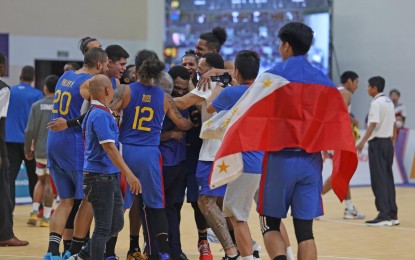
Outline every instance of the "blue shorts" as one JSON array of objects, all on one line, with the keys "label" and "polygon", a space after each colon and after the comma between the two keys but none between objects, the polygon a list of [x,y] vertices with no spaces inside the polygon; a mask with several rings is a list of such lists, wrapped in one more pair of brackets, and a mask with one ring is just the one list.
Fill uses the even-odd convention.
[{"label": "blue shorts", "polygon": [[208,183],[211,170],[213,163],[212,161],[200,161],[199,159],[197,166],[196,173],[196,177],[197,183],[199,187],[199,194],[201,195],[205,195],[218,197],[222,197],[225,195],[226,189],[226,185],[224,185],[214,189],[210,189],[209,185]]},{"label": "blue shorts", "polygon": [[84,195],[83,190],[83,171],[75,170],[64,170],[55,164],[51,164],[50,169],[51,176],[54,182],[58,192],[59,197],[62,199],[68,199],[72,198],[79,199],[83,199]]},{"label": "blue shorts", "polygon": [[306,220],[310,220],[323,214],[321,193],[322,189],[322,157],[320,152],[316,153],[307,153],[302,150],[298,151],[284,150],[282,151],[268,153],[264,158],[264,173],[261,179],[257,208],[258,212],[262,215],[279,218],[285,218],[289,207],[291,206],[291,215],[295,218]]},{"label": "blue shorts", "polygon": [[197,202],[198,198],[199,191],[199,187],[197,183],[195,174],[193,173],[186,173],[185,176],[184,180],[180,185],[177,198],[175,199],[175,203],[182,204],[184,203],[185,192],[186,193],[187,203]]},{"label": "blue shorts", "polygon": [[[150,208],[165,208],[164,186],[162,172],[162,159],[158,146],[142,146],[123,144],[122,147],[122,154],[125,162],[141,183],[142,189],[142,196],[144,205]],[[134,200],[135,195],[131,192],[128,183],[124,200],[124,208],[130,208]]]}]

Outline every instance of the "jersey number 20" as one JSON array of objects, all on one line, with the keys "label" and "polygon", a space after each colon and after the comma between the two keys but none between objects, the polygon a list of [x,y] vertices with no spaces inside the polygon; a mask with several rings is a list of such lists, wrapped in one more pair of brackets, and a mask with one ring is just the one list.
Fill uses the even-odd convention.
[{"label": "jersey number 20", "polygon": [[[61,90],[57,90],[55,94],[54,102],[54,106],[55,108],[55,103],[59,103],[59,111],[60,115],[64,115],[68,114],[69,110],[70,102],[72,97],[70,92],[62,92]],[[54,109],[53,108],[52,113],[58,113],[58,109]]]}]

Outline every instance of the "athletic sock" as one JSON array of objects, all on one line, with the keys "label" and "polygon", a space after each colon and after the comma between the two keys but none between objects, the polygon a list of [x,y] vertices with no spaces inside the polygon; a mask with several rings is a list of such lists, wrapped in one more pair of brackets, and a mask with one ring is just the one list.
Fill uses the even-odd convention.
[{"label": "athletic sock", "polygon": [[204,240],[207,240],[207,231],[203,232],[198,232],[198,238],[199,236],[198,240],[198,244],[199,243]]},{"label": "athletic sock", "polygon": [[52,253],[52,255],[60,255],[59,251],[59,247],[62,236],[61,235],[57,233],[51,232],[49,236],[49,241],[48,252]]},{"label": "athletic sock", "polygon": [[85,239],[84,238],[80,238],[74,237],[72,239],[71,245],[69,250],[71,254],[71,255],[78,254],[81,250]]},{"label": "athletic sock", "polygon": [[71,245],[72,240],[63,240],[64,250],[65,253],[68,249],[69,251],[69,249]]},{"label": "athletic sock", "polygon": [[351,200],[345,200],[345,205],[347,210],[353,210],[354,208],[353,204]]},{"label": "athletic sock", "polygon": [[36,211],[37,212],[38,212],[40,207],[40,203],[36,202],[33,202],[32,207],[32,212]]},{"label": "athletic sock", "polygon": [[290,245],[289,248],[288,246],[286,250],[287,256],[287,260],[295,260],[294,254],[293,253],[292,248]]},{"label": "athletic sock", "polygon": [[139,241],[139,236],[136,236],[130,235],[130,243],[129,252],[136,252],[136,251],[140,252]]},{"label": "athletic sock", "polygon": [[44,207],[43,216],[44,217],[47,219],[51,217],[51,215],[52,207]]}]

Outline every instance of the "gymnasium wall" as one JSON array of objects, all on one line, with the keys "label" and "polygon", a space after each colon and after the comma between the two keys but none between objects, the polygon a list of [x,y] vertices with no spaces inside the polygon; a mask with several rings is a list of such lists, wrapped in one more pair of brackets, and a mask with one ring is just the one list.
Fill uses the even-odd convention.
[{"label": "gymnasium wall", "polygon": [[[120,0],[116,1],[106,0],[75,0],[67,1],[45,0],[21,0],[17,1],[9,0],[2,0],[0,6],[0,33],[9,33],[9,77],[3,79],[10,84],[17,84],[21,68],[25,65],[34,65],[34,59],[61,60],[84,60],[78,48],[78,42],[80,38],[87,36],[98,38],[105,47],[110,44],[120,44],[130,53],[129,63],[133,63],[135,54],[142,48],[148,48],[154,50],[161,56],[162,48],[164,21],[164,0]],[[58,56],[58,52],[68,53],[65,57]]]},{"label": "gymnasium wall", "polygon": [[390,89],[396,88],[401,91],[401,100],[407,108],[408,114],[406,125],[415,130],[415,117],[413,111],[415,111],[415,93],[412,85],[415,66],[415,52],[413,51],[415,39],[415,30],[413,26],[413,10],[415,10],[415,1],[409,0],[392,1],[388,0],[333,0],[334,8],[333,28],[334,46],[337,55],[340,72],[334,67],[333,81],[339,82],[339,75],[346,70],[355,70],[359,76],[359,88],[353,96],[352,111],[358,118],[363,127],[365,117],[368,111],[370,99],[367,93],[367,82],[370,77],[378,75],[383,76],[386,80],[385,93],[389,94]]}]

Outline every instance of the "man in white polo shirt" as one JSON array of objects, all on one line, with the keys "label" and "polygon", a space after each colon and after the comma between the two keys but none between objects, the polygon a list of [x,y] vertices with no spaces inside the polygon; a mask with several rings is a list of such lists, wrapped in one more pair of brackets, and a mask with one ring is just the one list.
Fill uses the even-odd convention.
[{"label": "man in white polo shirt", "polygon": [[376,207],[379,212],[377,218],[365,222],[369,226],[387,226],[398,225],[396,198],[395,188],[392,167],[394,155],[394,148],[392,143],[392,139],[395,120],[395,115],[393,102],[387,97],[383,93],[385,82],[384,78],[377,76],[369,79],[368,94],[373,98],[370,105],[367,130],[364,136],[357,146],[358,153],[362,151],[367,140],[369,144],[369,164],[371,179],[371,184],[373,192],[375,196],[375,203]]}]

